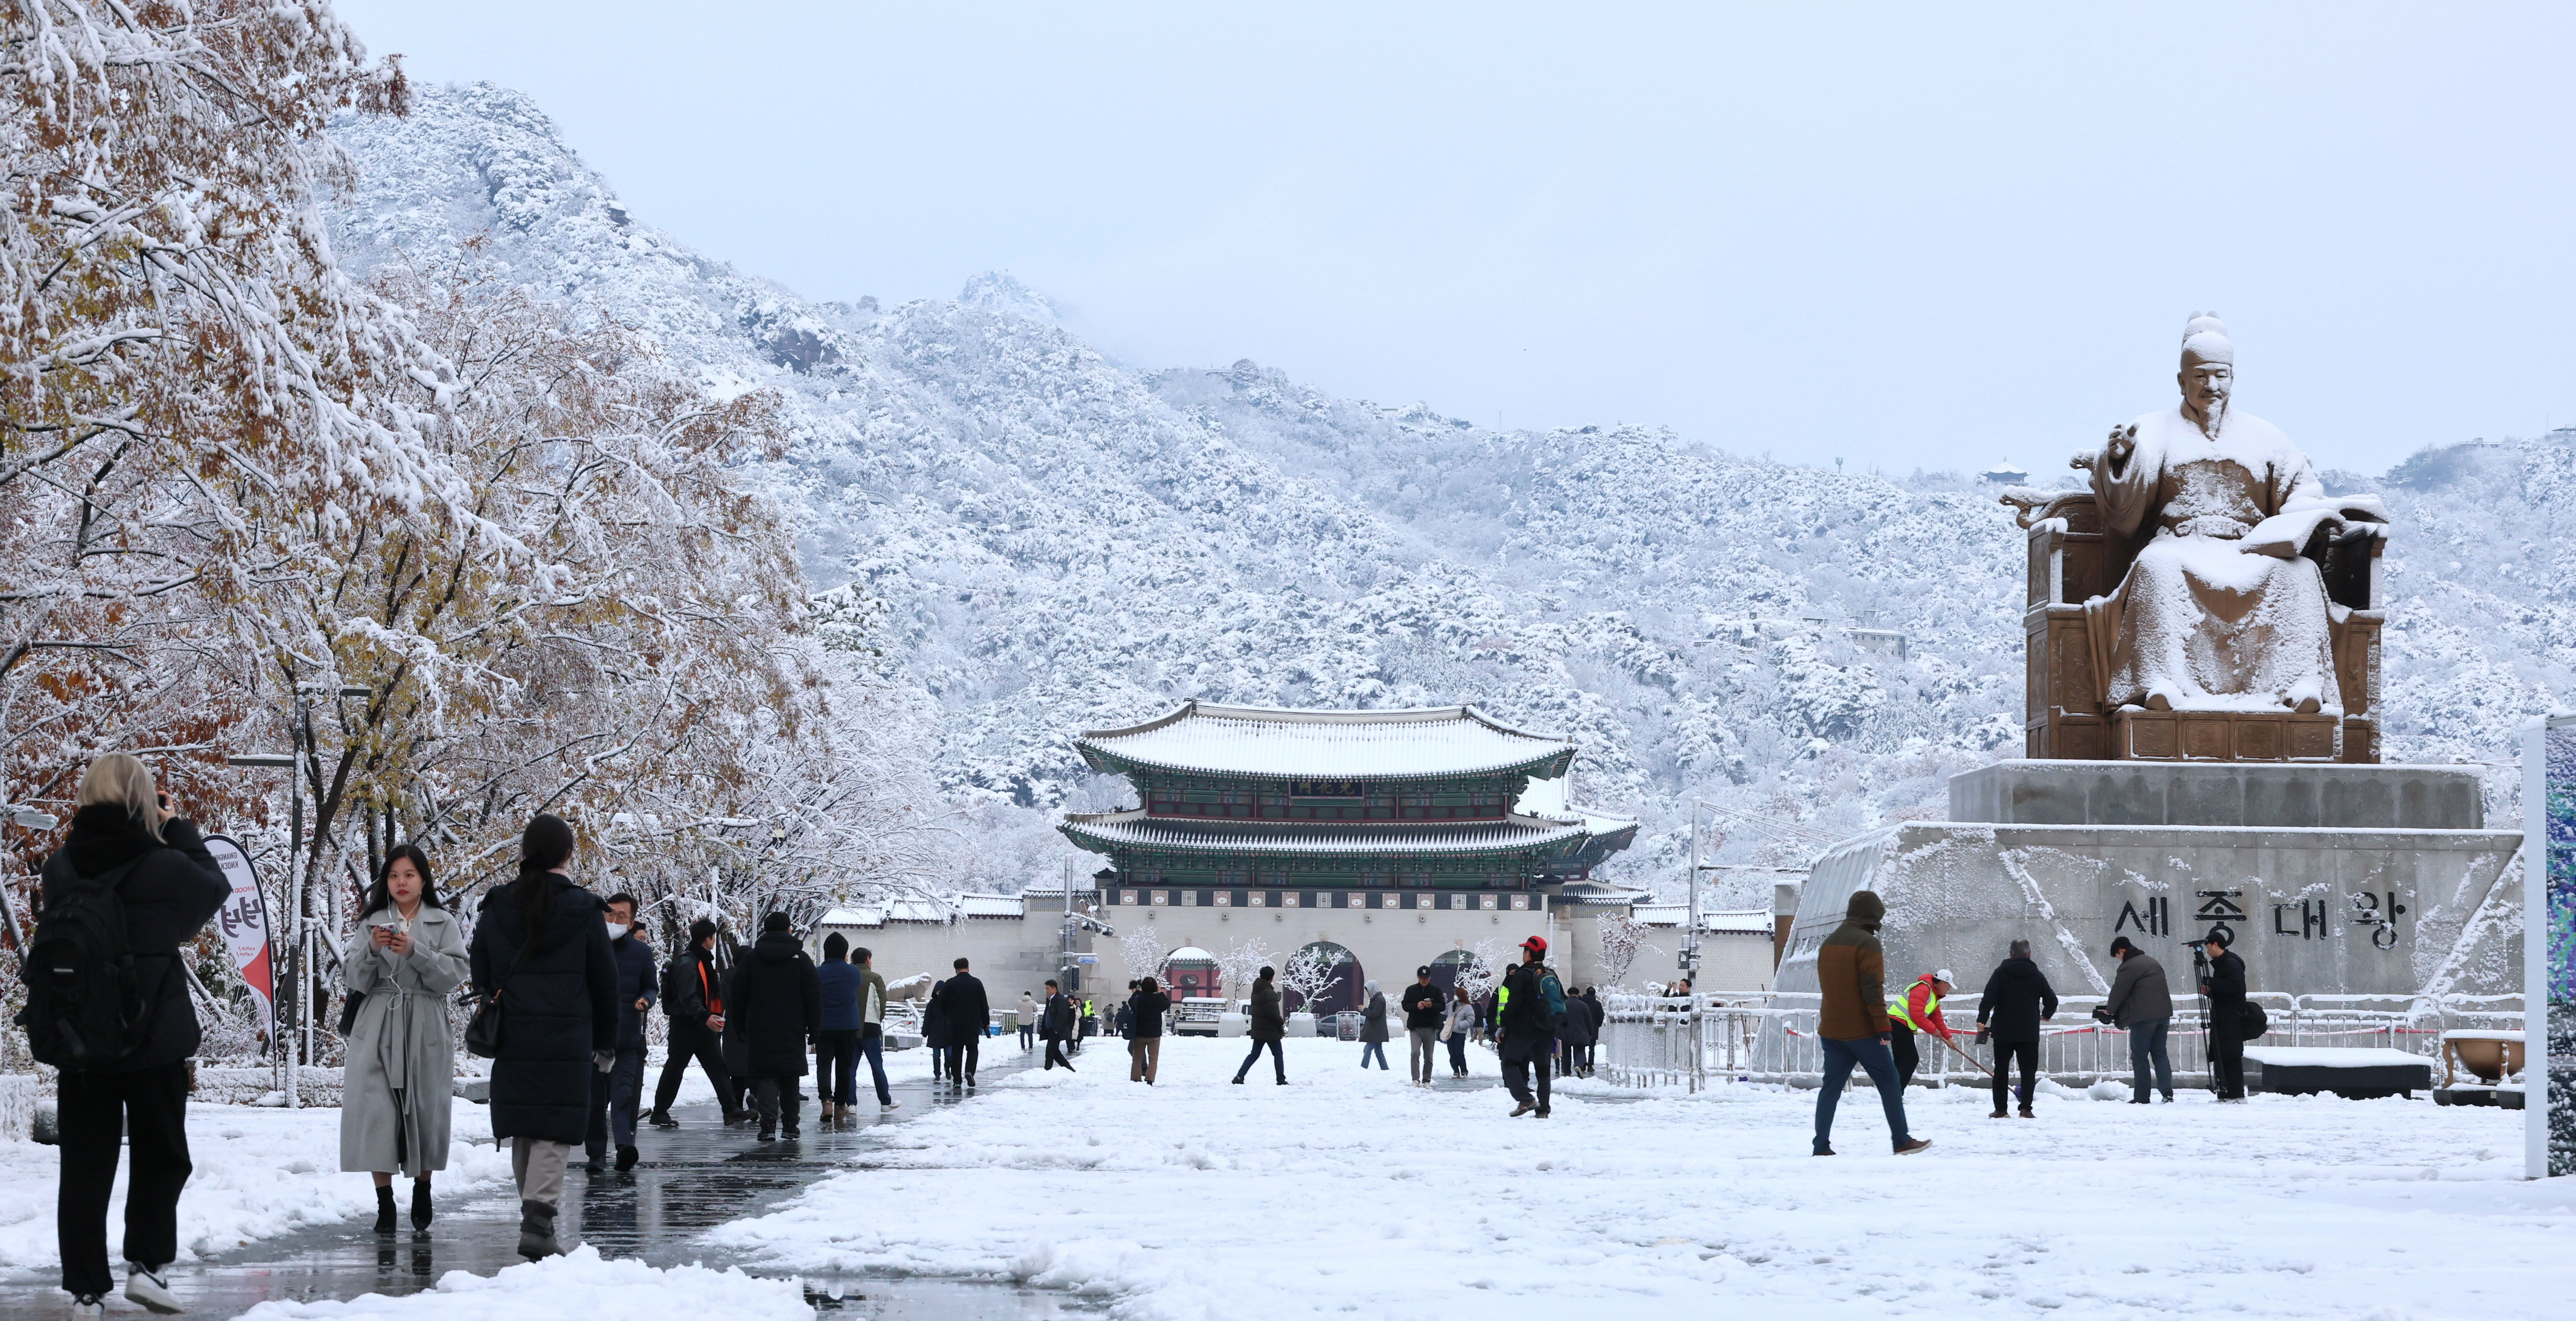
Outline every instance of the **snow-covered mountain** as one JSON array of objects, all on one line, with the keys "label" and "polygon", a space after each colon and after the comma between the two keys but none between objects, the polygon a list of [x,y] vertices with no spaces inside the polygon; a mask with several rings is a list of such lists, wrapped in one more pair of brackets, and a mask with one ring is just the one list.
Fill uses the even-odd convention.
[{"label": "snow-covered mountain", "polygon": [[[1054,870],[1067,850],[1046,828],[1054,808],[1107,805],[1066,742],[1075,729],[1136,720],[1192,695],[1230,702],[1391,706],[1473,701],[1507,720],[1582,741],[1577,797],[1648,823],[1614,875],[1671,886],[1692,796],[1740,811],[1725,857],[1782,860],[1804,854],[1803,839],[1941,811],[1945,776],[2020,747],[2022,536],[1989,488],[1949,475],[1851,474],[1742,457],[1762,436],[1684,437],[1640,427],[1495,432],[1413,406],[1333,398],[1251,363],[1139,372],[1111,361],[1060,324],[1047,301],[1005,274],[978,276],[956,301],[818,303],[691,251],[628,212],[526,96],[483,85],[423,89],[408,119],[346,121],[335,132],[362,169],[338,221],[345,259],[437,261],[471,236],[502,274],[645,330],[720,390],[778,389],[800,440],[771,482],[799,521],[808,571],[819,588],[854,582],[886,604],[890,654],[946,711],[942,783],[981,807],[958,881],[1001,889]],[[2380,488],[2399,520],[2388,554],[2387,727],[2391,759],[2510,761],[2517,722],[2576,693],[2576,430],[2539,439],[2430,449],[2379,480],[2336,473],[2337,489]],[[2151,405],[2159,386],[2147,364],[2137,399],[2103,401],[2106,421]],[[2085,438],[2010,437],[1998,450],[2072,452]],[[2275,417],[2330,464],[2335,444]],[[2512,803],[2512,776],[2489,775],[2497,807]],[[1902,655],[1870,631],[1904,635]]]}]

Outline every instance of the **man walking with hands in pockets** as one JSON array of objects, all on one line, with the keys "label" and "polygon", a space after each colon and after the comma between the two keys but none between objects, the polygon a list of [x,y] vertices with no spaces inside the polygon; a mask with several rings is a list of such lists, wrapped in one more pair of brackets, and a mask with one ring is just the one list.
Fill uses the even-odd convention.
[{"label": "man walking with hands in pockets", "polygon": [[1813,1154],[1831,1156],[1830,1133],[1841,1093],[1855,1066],[1865,1069],[1878,1089],[1896,1154],[1912,1154],[1931,1145],[1909,1134],[1897,1068],[1888,1046],[1893,1029],[1886,1011],[1883,953],[1876,933],[1885,911],[1882,899],[1873,891],[1859,890],[1849,899],[1845,920],[1822,943],[1816,956],[1821,1003],[1816,1031],[1822,1044],[1823,1072],[1817,1101]]}]

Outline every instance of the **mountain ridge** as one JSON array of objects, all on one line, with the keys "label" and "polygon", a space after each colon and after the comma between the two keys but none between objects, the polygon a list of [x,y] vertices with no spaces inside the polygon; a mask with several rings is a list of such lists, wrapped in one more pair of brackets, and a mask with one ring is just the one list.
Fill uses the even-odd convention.
[{"label": "mountain ridge", "polygon": [[[955,300],[817,302],[691,249],[632,215],[525,95],[482,84],[424,88],[406,119],[343,119],[332,132],[361,167],[334,230],[351,266],[438,258],[471,238],[496,273],[644,331],[715,390],[777,389],[797,441],[760,479],[791,515],[815,587],[851,584],[882,603],[892,665],[940,702],[942,788],[972,803],[954,884],[1005,891],[1064,864],[1049,812],[1109,806],[1124,786],[1090,777],[1068,744],[1077,729],[1134,723],[1188,698],[1269,705],[1480,705],[1508,722],[1581,742],[1577,797],[1645,821],[1638,845],[1606,869],[1626,882],[1673,888],[1691,799],[1709,796],[1745,816],[1719,850],[1728,860],[1795,861],[1813,838],[1940,811],[1944,777],[2019,747],[2022,536],[1989,487],[1951,476],[1847,474],[1739,456],[1651,427],[1497,431],[1412,406],[1336,398],[1245,359],[1225,368],[1124,369],[1064,326],[1052,303],[1003,272],[976,276]],[[2509,761],[2511,729],[2528,709],[2569,700],[2576,641],[2576,431],[2392,472],[2397,525],[2385,565],[2394,596],[2386,698],[2391,759]],[[1855,628],[1903,634],[1905,654],[1868,650]],[[2519,787],[2491,772],[2490,806],[2507,809]]]}]

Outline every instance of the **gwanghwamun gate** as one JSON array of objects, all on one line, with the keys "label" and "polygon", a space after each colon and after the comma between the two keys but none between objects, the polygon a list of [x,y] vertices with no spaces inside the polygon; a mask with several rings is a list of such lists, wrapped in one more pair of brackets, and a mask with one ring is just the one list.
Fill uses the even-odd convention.
[{"label": "gwanghwamun gate", "polygon": [[[1444,990],[1473,956],[1501,967],[1528,935],[1544,936],[1569,983],[1610,982],[1600,943],[1604,918],[1626,919],[1651,932],[1634,974],[1669,979],[1685,909],[1592,878],[1599,862],[1633,842],[1638,823],[1571,803],[1566,788],[1579,751],[1570,740],[1513,729],[1472,707],[1369,711],[1261,709],[1189,702],[1145,724],[1083,732],[1073,744],[1092,769],[1126,778],[1135,803],[1119,811],[1067,815],[1059,827],[1069,842],[1105,861],[1068,897],[1061,881],[1043,882],[1016,896],[927,896],[826,914],[812,939],[836,932],[873,951],[877,969],[892,981],[917,973],[946,974],[954,957],[968,957],[999,1006],[1055,976],[1106,1002],[1138,975],[1164,976],[1179,996],[1219,996],[1221,955],[1258,941],[1279,963],[1318,944],[1343,959],[1332,986],[1298,1009],[1323,1015],[1354,1006],[1371,978],[1391,992],[1428,964]],[[1780,921],[1768,910],[1702,914],[1702,987],[1754,993],[1770,986]],[[1158,960],[1157,967],[1130,968],[1131,956]]]}]

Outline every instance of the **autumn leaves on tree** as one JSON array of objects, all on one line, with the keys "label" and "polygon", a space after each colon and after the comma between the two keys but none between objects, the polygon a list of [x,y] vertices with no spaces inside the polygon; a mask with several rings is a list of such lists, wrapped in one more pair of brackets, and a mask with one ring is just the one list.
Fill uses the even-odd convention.
[{"label": "autumn leaves on tree", "polygon": [[[925,720],[878,676],[868,607],[846,594],[809,603],[788,530],[747,474],[789,443],[770,395],[715,396],[622,325],[509,284],[471,244],[360,280],[337,265],[322,207],[350,168],[322,131],[333,114],[402,115],[409,95],[398,65],[375,62],[324,4],[207,0],[189,5],[6,0],[0,6],[6,213],[0,231],[0,795],[60,806],[89,757],[116,747],[146,752],[190,812],[221,823],[271,821],[279,778],[226,770],[226,754],[301,745],[309,847],[285,901],[318,915],[400,837],[427,840],[456,884],[496,871],[529,812],[565,813],[620,881],[692,913],[767,903],[816,906],[857,887],[918,873],[936,828],[907,766],[924,763]],[[53,841],[12,826],[8,846],[32,859]]]}]

